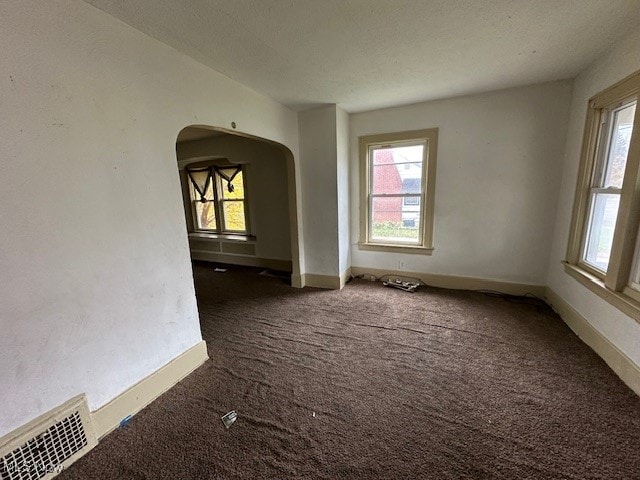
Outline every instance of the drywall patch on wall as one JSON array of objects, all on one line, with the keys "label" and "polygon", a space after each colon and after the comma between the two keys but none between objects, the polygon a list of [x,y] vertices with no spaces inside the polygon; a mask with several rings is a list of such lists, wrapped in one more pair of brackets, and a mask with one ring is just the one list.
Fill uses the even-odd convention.
[{"label": "drywall patch on wall", "polygon": [[[561,164],[566,134],[566,125],[572,89],[571,82],[563,81],[356,114],[350,115],[351,161],[351,220],[352,264],[388,270],[407,270],[437,274],[495,279],[510,282],[528,284],[545,284],[561,170]],[[435,248],[431,256],[364,251],[359,249],[356,241],[359,237],[359,187],[358,136],[430,128],[439,128],[435,208]]]}]

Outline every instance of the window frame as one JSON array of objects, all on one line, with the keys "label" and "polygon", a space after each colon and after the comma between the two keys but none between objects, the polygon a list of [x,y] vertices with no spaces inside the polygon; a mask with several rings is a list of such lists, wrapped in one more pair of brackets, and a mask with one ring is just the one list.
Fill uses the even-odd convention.
[{"label": "window frame", "polygon": [[[431,255],[434,249],[434,218],[435,186],[437,159],[438,128],[369,135],[359,137],[360,175],[360,236],[358,245],[360,250],[370,250]],[[388,242],[371,239],[370,234],[373,195],[370,190],[372,183],[371,152],[374,148],[411,145],[424,143],[421,188],[421,194],[392,194],[403,198],[404,205],[404,197],[419,197],[420,230],[418,243]]]},{"label": "window frame", "polygon": [[620,199],[608,267],[606,273],[584,261],[583,256],[588,231],[592,196],[595,189],[594,181],[600,167],[606,168],[606,159],[600,164],[599,160],[609,145],[609,132],[603,138],[603,115],[607,112],[611,112],[633,99],[640,101],[640,70],[607,89],[595,95],[589,100],[584,130],[580,164],[577,181],[566,259],[564,263],[566,272],[588,288],[631,317],[640,321],[640,293],[629,287],[631,274],[636,254],[640,219],[640,108],[636,103],[636,108],[623,181],[619,195]]},{"label": "window frame", "polygon": [[[403,202],[403,206],[420,206],[420,201],[423,195],[424,194],[419,195],[413,194],[412,195],[408,195],[404,197]],[[416,203],[408,203],[407,200],[411,198],[415,198],[417,200]]]},{"label": "window frame", "polygon": [[[240,171],[242,175],[243,193],[243,197],[240,199],[233,199],[225,198],[224,189],[225,188],[224,184],[226,181],[215,171],[215,178],[219,194],[219,197],[217,203],[220,214],[220,223],[222,227],[221,232],[223,234],[238,235],[248,235],[249,231],[247,199],[246,178],[244,166],[240,165]],[[245,222],[245,230],[232,230],[227,228],[227,222],[224,207],[227,202],[243,202],[243,210]]]},{"label": "window frame", "polygon": [[579,265],[602,279],[606,277],[606,271],[589,262],[586,258],[589,247],[589,238],[593,224],[592,218],[595,210],[595,199],[597,195],[616,195],[620,201],[623,187],[608,187],[604,185],[609,166],[611,144],[615,118],[615,114],[633,103],[637,103],[637,97],[631,96],[599,110],[596,142],[589,190],[585,193],[586,197],[586,216],[584,220],[584,229],[581,241],[581,248],[579,258]]},{"label": "window frame", "polygon": [[[193,233],[215,237],[222,237],[227,236],[235,238],[242,237],[251,237],[249,219],[247,183],[247,170],[244,164],[239,165],[232,165],[240,167],[242,175],[243,190],[244,194],[242,199],[225,199],[223,191],[225,181],[217,171],[213,170],[212,175],[212,182],[213,200],[210,201],[214,205],[216,225],[216,230],[200,228],[196,204],[199,200],[198,195],[193,184],[187,175],[188,193],[191,206],[191,222]],[[244,210],[245,230],[231,230],[226,228],[226,217],[224,213],[224,202],[243,202]],[[198,164],[197,168],[206,168],[217,165],[215,163],[204,165]],[[188,167],[193,165],[186,165],[185,172]]]}]

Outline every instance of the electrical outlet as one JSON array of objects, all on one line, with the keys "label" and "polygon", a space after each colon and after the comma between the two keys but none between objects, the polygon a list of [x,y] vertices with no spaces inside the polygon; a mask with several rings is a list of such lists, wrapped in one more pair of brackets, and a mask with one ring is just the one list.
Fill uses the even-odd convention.
[{"label": "electrical outlet", "polygon": [[399,260],[398,263],[397,269],[403,271],[401,270],[405,270],[405,262],[403,260]]}]

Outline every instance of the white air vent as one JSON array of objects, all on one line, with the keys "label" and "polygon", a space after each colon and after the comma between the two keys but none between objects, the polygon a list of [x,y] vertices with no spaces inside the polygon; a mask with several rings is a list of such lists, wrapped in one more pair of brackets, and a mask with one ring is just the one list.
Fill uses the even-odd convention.
[{"label": "white air vent", "polygon": [[36,480],[52,478],[96,445],[97,441],[90,422],[90,417],[85,396],[80,395],[38,418],[0,440],[0,480]]}]

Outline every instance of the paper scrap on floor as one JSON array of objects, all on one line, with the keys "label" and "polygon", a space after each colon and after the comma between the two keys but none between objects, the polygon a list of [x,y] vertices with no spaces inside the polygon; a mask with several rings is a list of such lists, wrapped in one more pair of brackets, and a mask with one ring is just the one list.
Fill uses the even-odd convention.
[{"label": "paper scrap on floor", "polygon": [[221,418],[224,424],[227,429],[236,421],[237,417],[237,413],[234,409],[221,417]]}]

